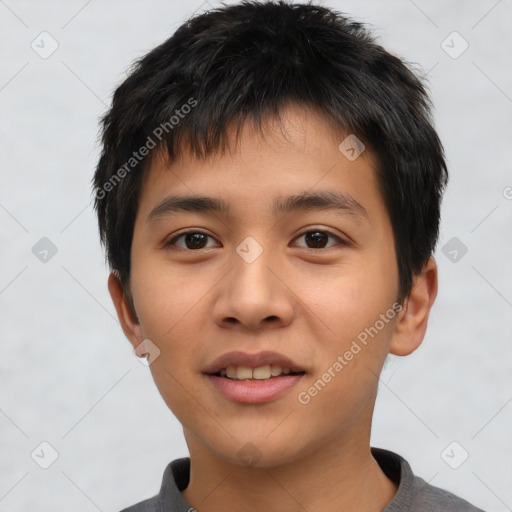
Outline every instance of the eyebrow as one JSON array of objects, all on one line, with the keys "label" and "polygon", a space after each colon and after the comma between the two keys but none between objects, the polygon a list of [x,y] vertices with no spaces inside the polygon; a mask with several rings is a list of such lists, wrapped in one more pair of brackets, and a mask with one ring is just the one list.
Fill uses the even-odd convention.
[{"label": "eyebrow", "polygon": [[[369,216],[365,207],[350,195],[337,191],[326,190],[313,193],[305,192],[287,197],[281,196],[275,196],[273,203],[273,211],[274,215],[286,214],[299,211],[332,210],[344,214],[348,214],[357,218],[369,220]],[[203,196],[173,196],[167,197],[154,207],[145,221],[149,224],[159,218],[170,216],[175,213],[186,212],[209,212],[229,214],[230,210],[229,204],[222,198]]]}]

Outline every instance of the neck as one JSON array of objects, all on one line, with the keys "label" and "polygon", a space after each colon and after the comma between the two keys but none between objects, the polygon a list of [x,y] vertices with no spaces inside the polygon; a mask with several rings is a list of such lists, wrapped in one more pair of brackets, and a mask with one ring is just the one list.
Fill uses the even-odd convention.
[{"label": "neck", "polygon": [[325,512],[379,512],[391,501],[397,490],[396,485],[387,477],[371,454],[368,440],[348,444],[341,442],[322,447],[315,452],[286,464],[263,468],[249,467],[232,463],[213,454],[202,445],[188,436],[187,441],[190,451],[191,466],[189,486],[181,493],[185,500],[196,509],[202,512],[221,512],[227,508],[249,512],[265,510],[269,512],[297,512],[307,510],[321,510]]}]

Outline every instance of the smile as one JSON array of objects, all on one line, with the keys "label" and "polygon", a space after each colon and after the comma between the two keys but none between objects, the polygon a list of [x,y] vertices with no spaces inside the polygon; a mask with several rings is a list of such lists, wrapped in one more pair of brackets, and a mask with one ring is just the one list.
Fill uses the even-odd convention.
[{"label": "smile", "polygon": [[217,393],[226,399],[239,403],[255,404],[269,402],[282,396],[287,391],[296,386],[303,377],[305,372],[287,375],[283,373],[263,379],[254,378],[250,379],[236,379],[225,376],[215,375],[205,375],[208,383],[213,389]]},{"label": "smile", "polygon": [[221,377],[225,377],[229,379],[238,380],[266,380],[284,375],[292,374],[293,375],[306,373],[304,372],[291,372],[291,368],[284,368],[278,365],[266,365],[253,368],[246,366],[239,366],[231,365],[226,368],[221,369],[220,371],[214,374]]}]

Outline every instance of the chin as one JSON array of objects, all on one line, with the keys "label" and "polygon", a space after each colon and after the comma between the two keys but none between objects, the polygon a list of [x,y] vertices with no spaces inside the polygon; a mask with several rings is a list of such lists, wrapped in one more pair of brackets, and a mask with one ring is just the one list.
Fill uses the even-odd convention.
[{"label": "chin", "polygon": [[216,456],[232,464],[248,468],[261,469],[277,467],[293,463],[306,456],[308,452],[314,453],[314,446],[307,447],[299,444],[296,439],[293,443],[289,441],[295,437],[286,432],[282,432],[282,435],[278,435],[270,429],[262,436],[247,435],[247,429],[245,435],[223,435],[221,439],[207,439],[203,444]]}]

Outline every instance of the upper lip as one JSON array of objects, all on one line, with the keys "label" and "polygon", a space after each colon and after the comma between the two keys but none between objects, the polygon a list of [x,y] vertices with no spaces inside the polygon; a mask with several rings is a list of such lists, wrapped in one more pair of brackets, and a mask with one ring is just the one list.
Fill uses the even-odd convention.
[{"label": "upper lip", "polygon": [[256,353],[251,353],[239,351],[234,351],[222,355],[218,357],[203,369],[203,373],[212,374],[219,372],[221,369],[225,369],[229,366],[244,366],[253,368],[269,365],[277,365],[283,368],[289,368],[293,372],[305,372],[305,370],[287,357],[276,352],[270,351],[264,351]]}]

